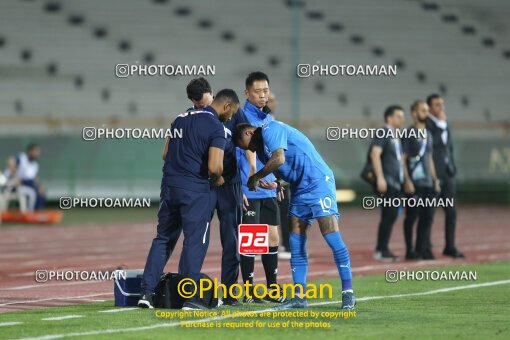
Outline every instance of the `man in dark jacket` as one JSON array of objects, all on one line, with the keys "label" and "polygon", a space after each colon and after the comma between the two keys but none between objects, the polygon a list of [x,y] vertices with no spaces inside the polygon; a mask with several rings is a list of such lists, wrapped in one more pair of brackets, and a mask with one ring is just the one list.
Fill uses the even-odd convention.
[{"label": "man in dark jacket", "polygon": [[[391,138],[387,136],[383,138],[373,138],[371,145],[370,157],[376,177],[376,185],[375,190],[378,195],[391,199],[400,197],[401,193],[401,188],[404,178],[404,173],[402,157],[402,148],[399,138]],[[395,255],[391,253],[388,247],[392,229],[395,222],[398,216],[398,207],[392,206],[383,206],[381,209],[381,219],[379,225],[376,250],[374,256],[375,259],[385,261],[394,261],[398,259]],[[398,130],[404,125],[404,112],[401,106],[393,105],[386,109],[384,114],[385,124],[384,129]]]},{"label": "man in dark jacket", "polygon": [[[426,121],[426,128],[432,133],[433,145],[433,158],[437,175],[440,182],[441,190],[440,197],[443,199],[454,199],[456,194],[456,186],[455,182],[456,168],[454,159],[452,137],[451,131],[448,125],[444,107],[444,100],[439,94],[433,94],[427,97],[430,114]],[[454,206],[445,206],[445,246],[443,254],[455,258],[463,258],[464,256],[455,246],[456,210]]]}]

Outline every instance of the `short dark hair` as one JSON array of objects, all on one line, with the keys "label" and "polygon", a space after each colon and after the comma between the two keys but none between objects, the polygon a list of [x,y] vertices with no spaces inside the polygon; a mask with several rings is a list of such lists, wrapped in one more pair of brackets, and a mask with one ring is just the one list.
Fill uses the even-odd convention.
[{"label": "short dark hair", "polygon": [[404,111],[403,110],[403,108],[401,106],[397,105],[390,105],[389,108],[388,106],[384,112],[384,119],[386,123],[388,117],[393,116],[394,112],[398,110]]},{"label": "short dark hair", "polygon": [[426,100],[426,103],[430,106],[433,100],[440,98],[442,98],[441,95],[437,94],[438,93],[434,93],[430,95],[429,95]]},{"label": "short dark hair", "polygon": [[237,146],[237,142],[242,139],[242,137],[246,130],[252,127],[249,123],[241,123],[237,125],[233,136],[232,139]]},{"label": "short dark hair", "polygon": [[427,103],[423,100],[419,99],[420,100],[416,100],[411,104],[410,109],[411,112],[416,111],[419,105],[421,104],[425,104]]},{"label": "short dark hair", "polygon": [[269,85],[269,80],[267,75],[265,73],[258,71],[255,72],[253,72],[248,75],[245,81],[245,84],[246,88],[251,87],[255,81],[260,81],[264,80],[268,82]]},{"label": "short dark hair", "polygon": [[40,146],[36,143],[31,143],[29,144],[28,144],[26,148],[26,152],[29,152],[36,148],[37,148]]},{"label": "short dark hair", "polygon": [[198,101],[202,99],[204,93],[212,93],[212,91],[211,87],[209,83],[205,78],[201,77],[199,78],[195,78],[190,81],[187,86],[186,89],[188,99]]},{"label": "short dark hair", "polygon": [[236,104],[239,104],[239,99],[235,91],[231,89],[223,89],[217,93],[214,99],[214,101],[219,101],[217,100],[226,101]]}]

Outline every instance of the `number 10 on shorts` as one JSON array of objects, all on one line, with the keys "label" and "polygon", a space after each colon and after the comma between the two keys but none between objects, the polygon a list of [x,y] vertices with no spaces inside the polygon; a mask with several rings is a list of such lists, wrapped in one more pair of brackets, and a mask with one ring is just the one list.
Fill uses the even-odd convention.
[{"label": "number 10 on shorts", "polygon": [[239,224],[238,243],[238,250],[240,254],[267,254],[269,251],[269,226],[266,224]]}]

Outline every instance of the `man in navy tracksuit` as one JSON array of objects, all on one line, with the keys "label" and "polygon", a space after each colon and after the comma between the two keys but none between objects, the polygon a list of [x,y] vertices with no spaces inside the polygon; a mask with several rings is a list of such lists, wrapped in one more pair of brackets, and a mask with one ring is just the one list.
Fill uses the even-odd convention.
[{"label": "man in navy tracksuit", "polygon": [[[227,287],[226,292],[222,302],[225,305],[236,306],[241,305],[237,300],[228,294],[230,286],[238,282],[239,270],[239,266],[240,260],[237,245],[238,240],[237,229],[242,220],[243,209],[242,208],[242,201],[241,178],[239,174],[236,156],[236,148],[232,141],[232,136],[235,132],[238,124],[249,122],[240,108],[232,119],[223,123],[225,127],[227,141],[224,154],[223,171],[223,176],[226,182],[221,186],[213,188],[212,193],[212,202],[211,220],[215,209],[220,223],[220,236],[223,252],[222,250],[221,282]],[[213,99],[211,87],[206,79],[201,77],[191,80],[186,89],[188,98],[193,102],[194,106],[187,110],[193,110],[201,108],[210,104]]]},{"label": "man in navy tracksuit", "polygon": [[[138,306],[146,308],[153,308],[153,293],[182,229],[184,235],[184,240],[180,263],[180,270],[184,277],[193,279],[198,285],[201,270],[209,243],[209,228],[213,197],[211,186],[221,186],[225,181],[223,177],[223,158],[226,141],[227,131],[221,123],[230,120],[239,107],[239,99],[233,90],[226,89],[219,92],[212,104],[202,110],[190,111],[180,114],[171,125],[171,129],[182,129],[182,138],[174,138],[168,141],[162,180],[160,207],[158,214],[157,236],[153,241],[148,256],[141,285],[142,291]],[[183,309],[206,309],[197,295],[183,303]]]}]

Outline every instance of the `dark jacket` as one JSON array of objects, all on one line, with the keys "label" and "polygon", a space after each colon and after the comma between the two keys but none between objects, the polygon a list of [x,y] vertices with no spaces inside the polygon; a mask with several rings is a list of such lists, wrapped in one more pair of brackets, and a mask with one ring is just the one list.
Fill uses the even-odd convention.
[{"label": "dark jacket", "polygon": [[432,133],[433,147],[433,158],[437,177],[442,180],[453,177],[455,176],[457,171],[454,158],[454,156],[451,129],[447,126],[448,137],[446,145],[444,144],[441,136],[443,129],[439,128],[433,120],[429,116],[426,120],[426,128]]}]

